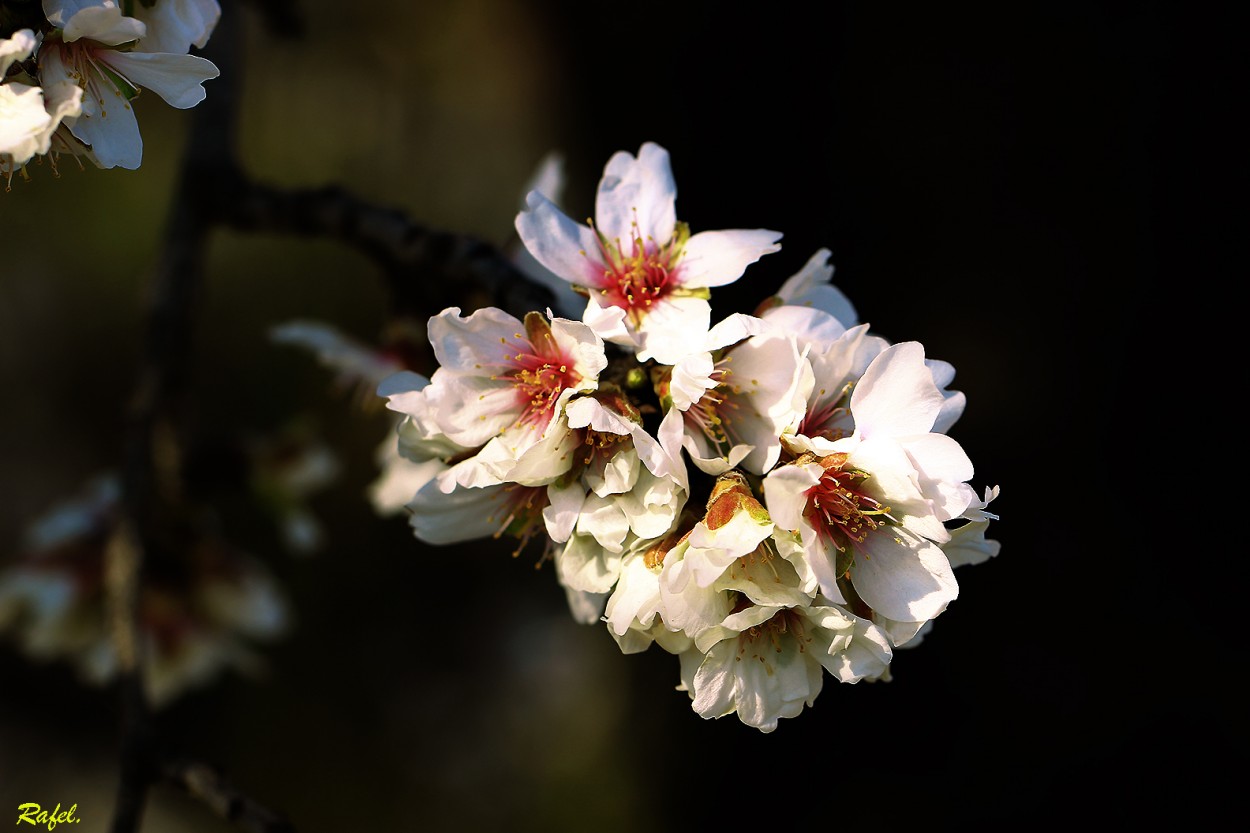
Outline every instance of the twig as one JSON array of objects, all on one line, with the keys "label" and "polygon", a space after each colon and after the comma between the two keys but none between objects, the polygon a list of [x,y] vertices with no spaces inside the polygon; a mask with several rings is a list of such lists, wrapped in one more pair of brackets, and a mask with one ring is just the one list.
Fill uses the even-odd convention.
[{"label": "twig", "polygon": [[[122,730],[119,783],[111,833],[137,833],[150,786],[162,775],[245,829],[262,833],[293,830],[292,826],[230,786],[216,771],[196,762],[163,764],[150,708],[144,696],[138,618],[140,576],[145,558],[163,557],[156,532],[182,473],[166,471],[155,446],[161,429],[181,423],[174,414],[185,387],[195,303],[202,283],[208,236],[214,227],[336,239],[369,255],[381,267],[396,315],[428,316],[450,305],[474,308],[491,304],[519,315],[552,304],[551,292],[527,279],[496,247],[469,236],[432,229],[412,221],[400,211],[374,205],[338,187],[287,191],[255,182],[241,169],[234,146],[239,70],[239,1],[222,0],[222,17],[203,55],[225,70],[192,114],[192,127],[161,256],[154,278],[145,351],[130,414],[123,478],[126,518],[108,551],[108,590],[113,640],[121,660]],[[254,0],[273,34],[291,35],[301,31],[294,0]]]},{"label": "twig", "polygon": [[491,304],[520,316],[531,310],[547,308],[553,301],[552,293],[520,272],[494,245],[468,235],[448,232],[416,223],[399,210],[375,205],[337,186],[314,189],[280,189],[248,180],[240,171],[229,180],[217,177],[222,196],[217,202],[220,222],[237,230],[336,239],[371,257],[383,271],[395,312],[428,316],[450,305],[474,308]]},{"label": "twig", "polygon": [[180,760],[168,763],[163,768],[163,775],[166,780],[207,805],[220,817],[251,833],[294,833],[294,828],[285,817],[258,803],[243,793],[225,778],[219,769],[200,762]]},{"label": "twig", "polygon": [[[159,753],[151,712],[144,693],[142,651],[138,624],[141,576],[144,560],[161,555],[155,532],[162,513],[162,481],[168,482],[166,464],[157,452],[158,430],[172,415],[185,388],[194,307],[202,277],[209,222],[195,196],[197,183],[203,181],[213,145],[233,129],[233,85],[223,82],[193,115],[192,135],[183,164],[180,183],[173,197],[172,214],[152,283],[146,340],[135,393],[130,405],[122,479],[125,516],[107,551],[106,561],[108,602],[113,643],[119,658],[119,686],[122,714],[118,789],[111,827],[111,833],[135,833],[139,828],[149,789],[157,774]],[[237,33],[231,15],[224,15],[212,40],[212,59],[233,48]]]}]

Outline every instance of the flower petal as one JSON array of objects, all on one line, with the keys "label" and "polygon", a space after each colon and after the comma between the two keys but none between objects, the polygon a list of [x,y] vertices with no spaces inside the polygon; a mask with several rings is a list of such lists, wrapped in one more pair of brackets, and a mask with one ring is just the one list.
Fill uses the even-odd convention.
[{"label": "flower petal", "polygon": [[782,233],[763,229],[749,230],[729,230],[701,232],[692,236],[685,245],[679,265],[681,285],[691,288],[720,286],[736,281],[745,271],[747,267],[764,255],[779,251]]},{"label": "flower petal", "polygon": [[676,188],[668,152],[656,143],[647,142],[641,147],[637,158],[625,151],[618,152],[609,159],[599,184],[595,209],[595,221],[598,231],[611,240],[619,240],[625,253],[632,252],[631,240],[636,236],[658,247],[667,244],[672,237],[676,226]]},{"label": "flower petal", "polygon": [[856,547],[855,559],[851,571],[852,582],[859,595],[872,609],[891,619],[902,621],[922,621],[936,617],[958,596],[958,586],[948,559],[937,544],[898,528],[889,528],[870,535]]},{"label": "flower petal", "polygon": [[141,3],[135,5],[134,16],[146,24],[148,31],[137,47],[140,51],[185,54],[192,45],[203,49],[221,17],[221,9],[217,0],[161,0],[152,6]]},{"label": "flower petal", "polygon": [[107,56],[107,63],[139,87],[153,91],[173,107],[183,109],[193,107],[205,98],[204,82],[219,76],[220,71],[211,61],[195,55],[181,54],[134,52],[126,53],[116,52]]},{"label": "flower petal", "polygon": [[585,225],[574,222],[543,194],[533,190],[527,197],[527,209],[520,212],[515,219],[515,227],[524,246],[540,264],[562,279],[576,285],[598,288],[602,280],[604,268],[597,238],[593,230]]},{"label": "flower petal", "polygon": [[850,405],[855,421],[857,435],[865,439],[881,435],[894,437],[929,432],[942,406],[943,399],[924,360],[924,349],[920,343],[912,341],[888,347],[872,361],[853,392]]}]

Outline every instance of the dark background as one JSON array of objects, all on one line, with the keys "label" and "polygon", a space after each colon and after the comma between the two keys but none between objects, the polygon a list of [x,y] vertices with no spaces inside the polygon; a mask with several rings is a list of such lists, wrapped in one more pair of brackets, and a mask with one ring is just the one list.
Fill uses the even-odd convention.
[{"label": "dark background", "polygon": [[[744,13],[711,3],[478,3],[370,3],[370,9],[308,1],[305,40],[275,44],[249,9],[244,73],[243,159],[255,176],[291,186],[339,183],[429,224],[506,245],[525,178],[547,150],[565,153],[569,213],[587,215],[604,161],[652,139],[671,151],[681,217],[695,230],[765,227],[784,231],[783,248],[712,297],[717,314],[751,308],[821,247],[832,249],[836,281],[878,333],[952,363],[969,406],[952,432],[976,463],[975,487],[1000,484],[999,558],[959,571],[960,594],[920,646],[898,652],[889,684],[826,685],[815,705],[766,736],[730,718],[705,722],[691,711],[672,655],[622,656],[604,629],[575,625],[551,573],[500,544],[429,549],[413,539],[401,519],[378,520],[362,499],[385,420],[356,409],[309,356],[267,344],[266,327],[294,317],[322,318],[364,339],[376,337],[385,306],[371,262],[335,243],[228,232],[215,236],[195,340],[199,419],[227,430],[273,427],[298,411],[312,414],[347,463],[343,479],[313,500],[331,541],[323,554],[295,560],[242,521],[245,543],[284,577],[299,626],[266,653],[272,672],[261,682],[228,675],[161,712],[159,728],[171,743],[219,763],[254,796],[286,812],[300,830],[684,830],[744,823],[910,826],[1206,819],[1227,797],[1247,736],[1227,675],[1237,636],[1231,608],[1221,602],[1223,553],[1198,537],[1218,509],[1186,457],[1209,426],[1195,413],[1211,399],[1195,387],[1210,289],[1235,277],[1214,244],[1235,227],[1223,201],[1246,165],[1222,161],[1219,142],[1243,105],[1227,49],[1238,27],[1161,4],[1026,4],[988,11],[941,4],[765,4]],[[0,276],[1,459],[5,459],[0,529],[13,541],[26,520],[120,458],[122,418],[138,355],[145,276],[154,259],[188,117],[151,98],[137,107],[147,149],[140,171],[41,171],[0,197],[8,265]],[[80,687],[67,666],[31,664],[8,645],[0,651],[0,803],[78,801],[85,831],[100,829],[111,805],[116,722],[112,692]],[[168,791],[155,792],[146,830],[229,830]]]}]

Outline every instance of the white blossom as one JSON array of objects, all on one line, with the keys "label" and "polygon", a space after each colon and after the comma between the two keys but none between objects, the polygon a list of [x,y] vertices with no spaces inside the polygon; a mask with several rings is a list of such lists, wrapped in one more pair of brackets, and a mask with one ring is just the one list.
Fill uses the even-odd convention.
[{"label": "white blossom", "polygon": [[780,719],[797,717],[805,706],[812,706],[822,689],[825,670],[840,681],[852,683],[884,674],[893,655],[888,641],[877,627],[831,604],[815,604],[808,606],[784,607],[749,605],[727,617],[722,624],[703,633],[681,657],[682,688],[690,693],[693,709],[704,718],[716,718],[736,713],[741,721],[766,733],[776,730]]},{"label": "white blossom", "polygon": [[584,320],[606,340],[634,347],[640,360],[652,359],[670,364],[689,352],[689,336],[706,331],[710,323],[709,288],[736,281],[750,264],[779,248],[780,233],[762,229],[701,232],[693,235],[675,216],[676,187],[667,150],[651,142],[642,145],[637,157],[622,150],[611,157],[600,180],[592,226],[574,222],[543,193],[532,190],[515,223],[522,242],[541,265],[589,295]]},{"label": "white blossom", "polygon": [[961,447],[950,437],[930,431],[944,401],[924,360],[922,346],[913,342],[889,347],[874,359],[850,396],[848,408],[855,425],[852,435],[831,442],[822,457],[809,453],[769,473],[764,482],[765,502],[776,523],[799,534],[823,594],[836,603],[847,603],[840,581],[844,576],[857,597],[888,620],[921,623],[940,614],[958,593],[950,563],[940,546],[951,537],[943,524],[965,512],[975,498],[966,482],[973,469]]},{"label": "white blossom", "polygon": [[176,109],[193,107],[205,98],[203,83],[220,75],[216,66],[204,58],[184,53],[150,52],[135,48],[147,34],[144,22],[124,15],[115,0],[44,0],[45,14],[56,29],[44,41],[38,53],[40,81],[47,88],[67,81],[83,90],[80,114],[63,120],[72,135],[87,146],[84,154],[102,168],[137,168],[142,160],[142,141],[131,103],[143,89],[150,89]]}]

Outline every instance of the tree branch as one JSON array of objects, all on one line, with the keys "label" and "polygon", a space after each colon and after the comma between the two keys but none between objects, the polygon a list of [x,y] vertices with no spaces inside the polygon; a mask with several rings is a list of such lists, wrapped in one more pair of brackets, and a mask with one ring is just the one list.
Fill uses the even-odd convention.
[{"label": "tree branch", "polygon": [[[129,416],[123,475],[124,519],[107,552],[107,589],[112,640],[119,656],[122,721],[118,791],[110,833],[137,833],[150,787],[162,775],[246,830],[267,833],[293,831],[290,823],[242,795],[217,772],[199,763],[163,763],[149,703],[144,696],[139,616],[141,577],[145,559],[168,557],[157,532],[179,498],[181,474],[176,456],[159,453],[162,432],[182,423],[177,414],[186,385],[196,301],[201,289],[209,235],[214,227],[335,239],[370,256],[382,270],[395,314],[424,318],[448,306],[497,306],[517,315],[552,304],[551,292],[529,280],[497,248],[470,236],[436,230],[416,223],[400,211],[375,205],[338,187],[285,190],[255,182],[241,169],[234,146],[240,71],[240,1],[222,0],[223,15],[203,54],[224,70],[192,114],[191,131],[152,288],[145,348]],[[253,0],[274,34],[293,35],[301,30],[294,0]]]},{"label": "tree branch", "polygon": [[427,317],[450,305],[475,308],[492,304],[521,317],[530,310],[547,308],[554,300],[550,291],[526,277],[494,246],[471,236],[447,232],[416,223],[401,211],[368,202],[338,186],[310,189],[280,189],[250,181],[240,171],[217,202],[220,223],[241,231],[285,234],[336,239],[372,258],[382,270],[396,313]]},{"label": "tree branch", "polygon": [[218,816],[250,833],[294,833],[294,828],[286,818],[254,801],[231,784],[217,768],[198,762],[181,760],[168,763],[163,767],[163,775],[166,781],[178,787],[191,796],[205,803]]}]

